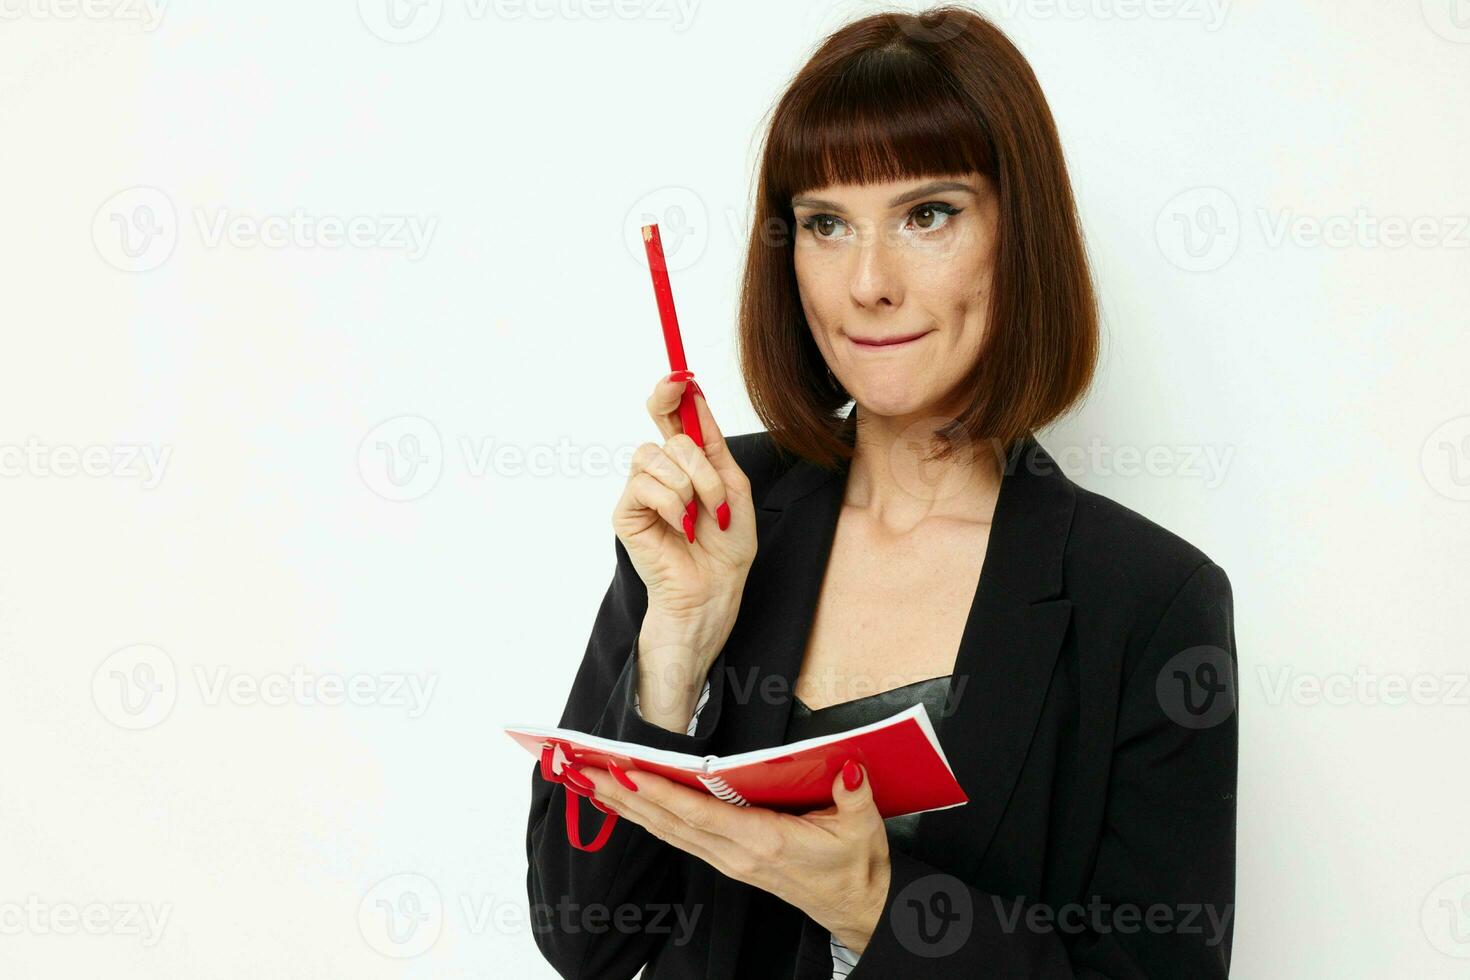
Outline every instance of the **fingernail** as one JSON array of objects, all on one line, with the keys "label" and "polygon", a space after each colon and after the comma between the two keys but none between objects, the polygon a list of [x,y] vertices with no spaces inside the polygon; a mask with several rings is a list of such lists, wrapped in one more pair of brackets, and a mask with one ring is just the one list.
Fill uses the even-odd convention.
[{"label": "fingernail", "polygon": [[695,523],[693,514],[686,510],[683,520],[683,527],[687,538],[690,543],[695,542]]},{"label": "fingernail", "polygon": [[861,786],[863,778],[862,770],[855,762],[849,760],[844,763],[842,771],[843,784],[846,790],[853,791]]},{"label": "fingernail", "polygon": [[627,789],[633,792],[637,792],[638,788],[628,775],[619,767],[614,763],[608,762],[608,770],[617,781]]},{"label": "fingernail", "polygon": [[668,375],[666,380],[673,382],[678,382],[691,381],[693,377],[693,372],[686,370],[673,372]]},{"label": "fingernail", "polygon": [[575,770],[567,768],[563,770],[563,775],[566,781],[578,789],[583,790],[587,793],[595,792],[595,785],[592,781]]},{"label": "fingernail", "polygon": [[730,510],[727,502],[723,502],[716,508],[716,515],[719,529],[723,531],[728,529],[730,522]]},{"label": "fingernail", "polygon": [[598,810],[605,814],[615,815],[615,811],[600,802],[594,797],[588,797],[590,803]]},{"label": "fingernail", "polygon": [[691,376],[689,380],[689,388],[698,394],[703,397],[704,394],[697,381],[693,380],[691,372]]}]

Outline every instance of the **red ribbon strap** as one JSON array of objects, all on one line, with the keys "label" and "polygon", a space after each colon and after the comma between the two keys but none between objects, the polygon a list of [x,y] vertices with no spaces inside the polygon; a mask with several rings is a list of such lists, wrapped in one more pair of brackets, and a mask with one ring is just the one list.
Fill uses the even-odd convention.
[{"label": "red ribbon strap", "polygon": [[[592,841],[586,844],[581,843],[579,794],[570,789],[564,787],[566,832],[571,845],[578,850],[593,852],[600,850],[610,837],[618,818],[616,814],[605,814],[602,824]],[[558,743],[548,742],[543,745],[540,760],[540,771],[543,779],[557,783],[565,783],[564,769],[571,761],[566,753]]]}]

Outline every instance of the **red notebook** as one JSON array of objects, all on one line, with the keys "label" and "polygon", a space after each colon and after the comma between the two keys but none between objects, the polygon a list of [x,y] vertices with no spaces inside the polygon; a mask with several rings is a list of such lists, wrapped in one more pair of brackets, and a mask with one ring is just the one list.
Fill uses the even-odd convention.
[{"label": "red notebook", "polygon": [[[924,705],[917,704],[886,719],[847,731],[723,757],[685,754],[597,737],[566,729],[506,726],[507,734],[542,762],[542,776],[558,782],[565,762],[605,769],[609,759],[622,768],[652,772],[736,805],[750,805],[797,813],[832,805],[832,784],[845,761],[851,759],[866,767],[877,808],[884,817],[948,808],[968,802],[939,744]],[[593,851],[602,844],[583,846],[577,838],[574,814],[575,796],[568,792],[568,829],[574,846]],[[604,830],[610,832],[611,816]]]}]

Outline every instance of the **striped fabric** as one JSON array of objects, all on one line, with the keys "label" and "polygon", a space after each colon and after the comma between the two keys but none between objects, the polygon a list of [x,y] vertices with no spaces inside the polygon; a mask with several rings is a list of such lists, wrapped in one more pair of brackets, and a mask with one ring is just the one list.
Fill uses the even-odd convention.
[{"label": "striped fabric", "polygon": [[[711,692],[710,683],[707,679],[686,730],[686,735],[695,735],[699,714],[707,703]],[[638,717],[642,718],[638,694],[635,687],[632,696],[634,710]]]},{"label": "striped fabric", "polygon": [[[847,977],[860,958],[829,933],[829,946],[833,964],[832,980]],[[686,734],[691,736],[696,733],[698,718],[711,694],[710,682],[706,680],[694,712],[688,724]],[[633,693],[633,706],[639,717],[642,718],[636,687]]]}]

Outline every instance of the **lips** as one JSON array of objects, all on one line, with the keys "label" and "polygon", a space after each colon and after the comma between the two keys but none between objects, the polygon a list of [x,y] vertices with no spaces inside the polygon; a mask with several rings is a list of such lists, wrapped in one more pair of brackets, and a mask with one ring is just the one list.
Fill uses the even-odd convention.
[{"label": "lips", "polygon": [[927,335],[928,331],[923,331],[917,333],[877,338],[866,338],[848,337],[854,344],[860,347],[876,349],[895,346],[911,342]]}]

